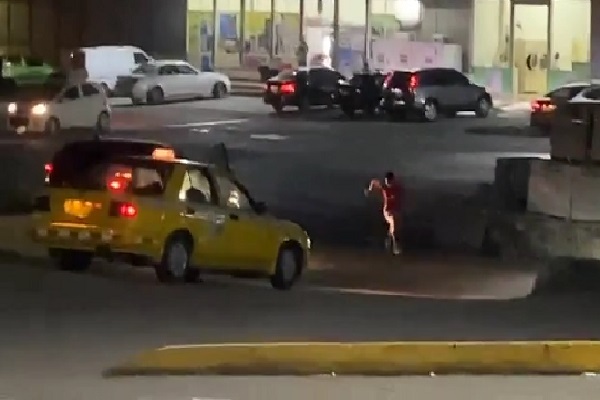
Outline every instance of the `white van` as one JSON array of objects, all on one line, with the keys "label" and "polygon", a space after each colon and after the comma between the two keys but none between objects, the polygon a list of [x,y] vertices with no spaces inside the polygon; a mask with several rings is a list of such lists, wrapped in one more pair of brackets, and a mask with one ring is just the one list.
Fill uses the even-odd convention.
[{"label": "white van", "polygon": [[83,52],[85,56],[85,66],[89,80],[100,84],[111,93],[114,89],[118,75],[129,75],[134,69],[143,64],[153,61],[152,57],[138,47],[132,46],[96,46],[80,48],[79,51]]}]

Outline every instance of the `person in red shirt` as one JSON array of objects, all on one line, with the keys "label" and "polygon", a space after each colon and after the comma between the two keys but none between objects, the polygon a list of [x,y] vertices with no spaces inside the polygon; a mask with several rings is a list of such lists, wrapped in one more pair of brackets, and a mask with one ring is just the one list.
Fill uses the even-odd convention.
[{"label": "person in red shirt", "polygon": [[398,242],[398,238],[401,227],[401,218],[403,189],[400,183],[396,180],[393,172],[389,171],[385,174],[384,183],[377,179],[372,179],[365,194],[367,195],[374,190],[380,190],[383,197],[383,216],[385,221],[388,226],[388,240],[390,241],[393,254],[401,254],[402,248]]}]

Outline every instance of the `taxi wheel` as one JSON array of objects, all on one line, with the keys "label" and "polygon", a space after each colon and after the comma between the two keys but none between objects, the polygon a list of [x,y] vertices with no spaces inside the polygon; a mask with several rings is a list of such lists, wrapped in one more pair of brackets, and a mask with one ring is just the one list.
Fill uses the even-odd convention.
[{"label": "taxi wheel", "polygon": [[227,94],[227,89],[226,85],[222,82],[218,82],[214,85],[213,90],[213,97],[217,99],[225,97]]},{"label": "taxi wheel", "polygon": [[86,270],[90,267],[93,257],[92,253],[84,251],[70,250],[62,250],[62,249],[55,252],[51,252],[56,261],[58,266],[61,270],[66,271],[81,272]]},{"label": "taxi wheel", "polygon": [[155,272],[157,279],[161,282],[167,283],[177,281],[192,282],[198,280],[199,274],[196,269],[191,269],[189,265],[191,250],[190,238],[182,234],[175,234],[168,239],[165,245],[161,262],[155,266]]},{"label": "taxi wheel", "polygon": [[300,275],[301,271],[301,256],[297,250],[293,247],[287,246],[283,246],[280,250],[278,255],[275,273],[270,279],[272,287],[279,290],[289,290]]}]

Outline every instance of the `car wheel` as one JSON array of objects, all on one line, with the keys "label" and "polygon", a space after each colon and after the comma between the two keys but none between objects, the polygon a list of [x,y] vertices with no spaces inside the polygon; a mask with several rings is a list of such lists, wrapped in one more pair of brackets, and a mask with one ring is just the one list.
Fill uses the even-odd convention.
[{"label": "car wheel", "polygon": [[426,122],[432,122],[436,120],[438,116],[438,109],[436,104],[435,101],[429,99],[425,102],[423,112],[423,116]]},{"label": "car wheel", "polygon": [[476,110],[475,111],[477,117],[481,118],[485,118],[488,116],[492,106],[490,100],[485,97],[481,97],[478,101]]},{"label": "car wheel", "polygon": [[147,103],[157,105],[155,104],[160,104],[164,102],[164,93],[162,89],[158,87],[156,87],[148,91],[147,98]]},{"label": "car wheel", "polygon": [[110,116],[107,112],[103,112],[99,114],[97,122],[97,130],[103,132],[107,132],[111,130],[111,120]]},{"label": "car wheel", "polygon": [[355,114],[355,110],[353,108],[349,107],[343,107],[342,110],[346,116],[350,117],[348,118],[353,118]]},{"label": "car wheel", "polygon": [[91,252],[75,250],[57,249],[50,251],[51,256],[54,258],[59,269],[64,271],[81,272],[88,270],[91,265],[93,255]]},{"label": "car wheel", "polygon": [[176,234],[167,239],[165,244],[162,257],[160,263],[155,266],[155,273],[158,281],[166,283],[177,281],[188,281],[195,275],[189,267],[192,244],[190,238],[183,234]]},{"label": "car wheel", "polygon": [[302,97],[298,105],[298,108],[300,112],[306,112],[310,110],[310,103],[307,97]]},{"label": "car wheel", "polygon": [[218,82],[214,85],[213,90],[213,97],[217,99],[225,97],[227,94],[227,89],[226,85],[222,82]]},{"label": "car wheel", "polygon": [[49,118],[45,125],[45,132],[48,134],[52,135],[56,134],[61,131],[60,123],[58,119],[54,117],[50,117],[52,118]]},{"label": "car wheel", "polygon": [[283,246],[279,251],[275,272],[270,278],[272,287],[279,290],[289,290],[294,284],[300,275],[301,271],[301,258],[295,248],[287,246]]},{"label": "car wheel", "polygon": [[283,112],[283,108],[282,104],[278,103],[272,105],[273,109],[277,114],[281,114]]}]

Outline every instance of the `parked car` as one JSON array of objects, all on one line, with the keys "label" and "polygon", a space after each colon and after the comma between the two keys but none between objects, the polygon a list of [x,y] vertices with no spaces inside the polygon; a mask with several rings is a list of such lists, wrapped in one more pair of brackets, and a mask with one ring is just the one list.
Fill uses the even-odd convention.
[{"label": "parked car", "polygon": [[339,83],[347,79],[337,71],[333,69],[325,67],[309,68],[302,67],[296,70],[288,70],[280,72],[277,76],[268,80],[265,86],[264,99],[264,103],[272,106],[275,111],[279,113],[287,106],[297,107],[301,111],[306,111],[312,106],[325,106],[332,108],[339,103]]},{"label": "parked car", "polygon": [[387,76],[384,84],[383,107],[388,114],[394,117],[399,116],[404,117],[414,114],[426,121],[435,121],[441,114],[450,117],[454,117],[458,111],[474,111],[479,118],[486,118],[493,107],[493,101],[491,95],[482,87],[472,83],[465,75],[453,69],[447,68],[430,68],[411,71],[394,71]]},{"label": "parked car", "polygon": [[597,94],[598,90],[597,85],[600,85],[600,81],[596,80],[585,82],[574,82],[559,87],[549,92],[543,97],[535,99],[531,102],[530,121],[530,126],[535,129],[539,130],[541,133],[548,134],[550,129],[555,110],[560,106],[564,106],[571,101],[579,101],[587,99],[592,99]]},{"label": "parked car", "polygon": [[378,72],[373,73],[357,73],[348,81],[341,81],[339,85],[340,101],[339,99],[340,107],[345,114],[350,117],[354,116],[356,111],[360,110],[368,114],[375,114],[376,110],[379,108],[383,92],[383,84],[385,76]]},{"label": "parked car", "polygon": [[111,109],[105,92],[99,84],[92,82],[85,82],[78,84],[65,83],[60,79],[50,80],[43,84],[22,85],[17,87],[7,106],[8,120],[7,118],[8,129],[19,133],[32,132],[45,132],[52,135],[65,128],[94,128],[104,132],[110,130],[111,124]]},{"label": "parked car", "polygon": [[7,78],[12,78],[17,85],[35,83],[42,83],[55,71],[54,67],[45,62],[44,60],[33,57],[20,55],[8,55],[6,56],[1,56],[2,60],[2,77]]},{"label": "parked car", "polygon": [[75,53],[82,53],[85,69],[87,71],[89,80],[97,82],[102,85],[109,96],[113,95],[118,76],[131,74],[134,69],[145,64],[153,61],[153,58],[140,48],[133,46],[114,46],[106,45],[104,46],[84,47],[77,50],[70,55],[73,57]]},{"label": "parked car", "polygon": [[231,81],[226,75],[216,72],[204,72],[198,70],[185,61],[179,60],[157,60],[157,61],[143,65],[135,69],[132,74],[118,77],[115,89],[115,96],[122,97],[131,97],[133,104],[159,104],[171,100],[181,100],[210,97],[215,98],[222,98],[231,92]]}]

